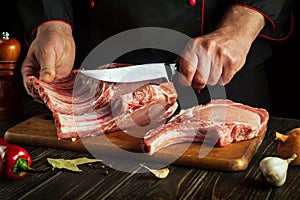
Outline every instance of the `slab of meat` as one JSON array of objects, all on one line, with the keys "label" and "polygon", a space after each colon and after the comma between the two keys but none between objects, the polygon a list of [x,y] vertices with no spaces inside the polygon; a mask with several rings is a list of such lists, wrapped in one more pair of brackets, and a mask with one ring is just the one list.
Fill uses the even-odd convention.
[{"label": "slab of meat", "polygon": [[213,100],[205,105],[201,105],[195,106],[189,109],[183,110],[178,114],[173,117],[166,123],[158,127],[147,132],[144,137],[143,146],[144,151],[151,155],[158,151],[160,149],[177,143],[188,142],[209,142],[215,146],[223,147],[231,143],[238,142],[245,140],[248,140],[261,135],[266,129],[269,116],[267,110],[260,108],[255,108],[250,106],[224,99]]},{"label": "slab of meat", "polygon": [[63,79],[49,84],[41,81],[33,76],[29,78],[31,91],[36,95],[37,100],[43,103],[52,111],[57,131],[57,135],[59,139],[64,138],[73,138],[93,136],[118,130],[125,130],[137,126],[145,126],[153,122],[157,123],[167,119],[175,112],[178,106],[177,101],[177,94],[172,82],[161,82],[161,80],[149,81],[134,83],[122,83],[122,84],[103,82],[89,78],[79,73],[79,70],[74,70],[69,77]]}]

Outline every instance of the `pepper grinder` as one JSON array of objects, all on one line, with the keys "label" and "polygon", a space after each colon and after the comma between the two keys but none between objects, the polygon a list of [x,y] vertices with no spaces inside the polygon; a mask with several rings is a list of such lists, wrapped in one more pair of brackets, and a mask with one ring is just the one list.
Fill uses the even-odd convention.
[{"label": "pepper grinder", "polygon": [[24,118],[23,105],[23,94],[21,81],[20,70],[18,66],[18,60],[20,55],[21,49],[21,45],[19,41],[13,38],[9,38],[9,32],[3,32],[0,41],[0,121],[6,121],[4,122],[13,121],[18,121]]}]

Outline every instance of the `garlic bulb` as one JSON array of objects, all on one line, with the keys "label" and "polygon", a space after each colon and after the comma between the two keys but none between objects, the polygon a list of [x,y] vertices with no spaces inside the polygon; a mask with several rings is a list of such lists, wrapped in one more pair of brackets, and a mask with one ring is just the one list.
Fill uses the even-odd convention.
[{"label": "garlic bulb", "polygon": [[285,183],[287,174],[288,167],[290,162],[291,162],[298,156],[295,154],[293,154],[291,158],[285,159],[284,159],[277,157],[267,157],[261,160],[259,166],[262,173],[268,182],[275,186],[281,186]]}]

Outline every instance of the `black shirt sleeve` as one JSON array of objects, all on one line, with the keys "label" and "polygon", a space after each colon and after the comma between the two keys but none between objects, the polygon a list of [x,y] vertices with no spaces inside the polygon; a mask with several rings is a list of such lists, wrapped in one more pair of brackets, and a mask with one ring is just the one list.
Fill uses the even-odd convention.
[{"label": "black shirt sleeve", "polygon": [[267,0],[236,0],[235,2],[241,5],[252,8],[263,14],[266,20],[266,24],[262,31],[261,31],[260,35],[266,37],[270,39],[274,39],[276,40],[283,39],[289,35],[292,29],[293,23],[292,25],[293,10],[295,6],[295,0],[271,0],[273,1]]},{"label": "black shirt sleeve", "polygon": [[27,32],[30,36],[33,36],[35,29],[41,24],[46,21],[57,20],[63,21],[73,26],[73,15],[72,4],[71,0],[16,0],[18,10],[20,17],[23,21]]}]

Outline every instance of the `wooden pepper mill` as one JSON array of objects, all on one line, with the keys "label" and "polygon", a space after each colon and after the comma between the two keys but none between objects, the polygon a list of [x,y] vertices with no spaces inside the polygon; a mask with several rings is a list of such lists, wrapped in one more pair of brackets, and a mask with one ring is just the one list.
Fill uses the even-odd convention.
[{"label": "wooden pepper mill", "polygon": [[3,32],[0,41],[0,121],[17,121],[21,120],[24,116],[23,107],[23,95],[21,79],[20,72],[18,65],[18,60],[20,55],[21,49],[21,45],[18,40],[13,38],[9,38],[9,32]]}]

